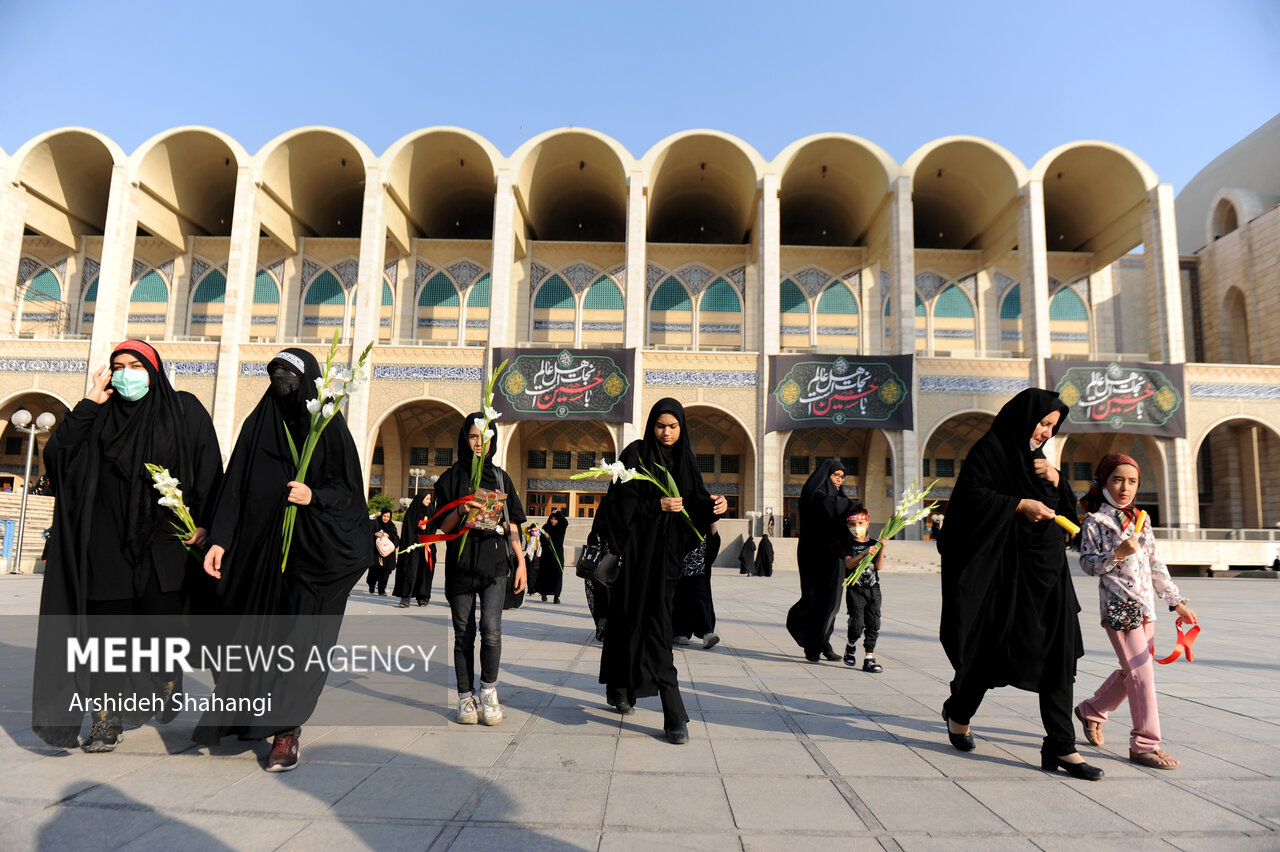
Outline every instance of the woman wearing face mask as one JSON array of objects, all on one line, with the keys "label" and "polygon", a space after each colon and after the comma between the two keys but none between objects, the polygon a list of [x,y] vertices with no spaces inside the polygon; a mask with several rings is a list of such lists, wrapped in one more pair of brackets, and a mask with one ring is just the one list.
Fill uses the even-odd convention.
[{"label": "woman wearing face mask", "polygon": [[1066,554],[1067,533],[1052,520],[1058,514],[1076,523],[1075,500],[1066,479],[1044,458],[1043,444],[1058,431],[1068,410],[1054,392],[1029,388],[1011,399],[997,415],[990,430],[976,442],[966,459],[949,502],[945,533],[940,540],[942,588],[941,641],[956,674],[942,712],[953,747],[970,752],[975,746],[969,724],[989,688],[1012,686],[1037,693],[1045,735],[1041,749],[1041,765],[1047,772],[1062,768],[1074,777],[1097,781],[1104,772],[1085,763],[1076,750],[1071,714],[1076,661],[1084,653],[1078,618],[1080,608],[1071,583]]},{"label": "woman wearing face mask", "polygon": [[690,555],[706,549],[680,512],[683,508],[702,535],[707,535],[715,516],[724,514],[728,504],[723,496],[709,494],[699,473],[682,405],[674,399],[663,398],[651,408],[642,440],[632,442],[624,449],[619,459],[625,467],[638,470],[641,465],[660,477],[659,464],[671,473],[681,497],[665,498],[654,485],[637,479],[612,483],[598,513],[599,523],[592,525],[621,558],[621,572],[609,591],[609,608],[601,657],[600,682],[606,685],[606,699],[620,714],[632,714],[637,698],[659,694],[663,709],[665,737],[674,744],[688,743],[688,717],[680,694],[672,650],[672,615],[676,584]]},{"label": "woman wearing face mask", "polygon": [[[33,728],[49,744],[74,747],[83,712],[69,709],[69,695],[160,695],[163,706],[155,712],[162,722],[173,719],[168,697],[181,690],[180,673],[160,672],[153,676],[96,674],[65,675],[66,640],[89,629],[119,636],[126,630],[143,639],[179,630],[184,591],[198,568],[173,532],[174,515],[160,504],[145,463],[159,464],[176,477],[199,529],[186,544],[199,549],[205,543],[213,499],[223,472],[213,422],[196,396],[172,388],[159,353],[144,341],[128,340],[115,347],[109,364],[94,375],[89,392],[51,435],[45,449],[45,465],[59,487],[41,599],[41,621],[33,699]],[[117,746],[125,721],[143,722],[150,714],[104,710],[95,714],[83,746],[87,752],[110,752]]]},{"label": "woman wearing face mask", "polygon": [[[465,545],[460,537],[449,540],[446,546],[445,593],[451,608],[454,633],[454,666],[459,704],[456,717],[459,724],[498,725],[504,717],[496,690],[501,654],[501,616],[506,597],[508,574],[508,546],[518,562],[513,586],[516,593],[524,591],[527,577],[519,526],[527,520],[518,494],[509,475],[493,463],[497,442],[491,437],[481,467],[479,487],[505,493],[507,530],[492,532],[480,529],[468,530]],[[471,494],[471,460],[482,451],[484,440],[478,424],[483,422],[483,412],[475,412],[465,417],[458,436],[458,456],[453,466],[440,477],[435,486],[436,504],[444,506]],[[481,508],[483,504],[473,499],[435,520],[440,530],[447,534],[457,532],[469,508]],[[480,607],[480,694],[475,694],[475,641],[477,634],[476,606]]]},{"label": "woman wearing face mask", "polygon": [[842,600],[841,585],[844,575],[841,545],[847,534],[845,520],[856,504],[841,491],[845,476],[843,462],[833,458],[820,464],[802,488],[800,500],[800,538],[797,550],[801,590],[801,598],[788,612],[786,623],[788,630],[810,662],[817,662],[823,657],[834,662],[843,659],[831,646],[830,640]]},{"label": "woman wearing face mask", "polygon": [[[327,659],[338,638],[348,594],[375,557],[357,451],[343,415],[337,414],[320,435],[303,482],[297,481],[291,445],[301,450],[309,433],[311,416],[306,405],[317,399],[321,369],[315,357],[305,349],[291,348],[278,353],[267,365],[271,384],[240,430],[213,512],[204,571],[216,580],[224,612],[236,621],[230,638],[216,637],[219,644],[295,649],[300,661],[294,667],[242,667],[215,674],[218,695],[245,701],[272,695],[270,710],[259,717],[247,712],[210,710],[203,715],[192,739],[214,746],[226,735],[237,734],[243,739],[275,738],[265,769],[276,773],[297,767],[301,726],[311,716],[325,684],[327,667],[301,664],[314,652]],[[298,508],[288,560],[282,571],[284,509],[291,504]]]}]

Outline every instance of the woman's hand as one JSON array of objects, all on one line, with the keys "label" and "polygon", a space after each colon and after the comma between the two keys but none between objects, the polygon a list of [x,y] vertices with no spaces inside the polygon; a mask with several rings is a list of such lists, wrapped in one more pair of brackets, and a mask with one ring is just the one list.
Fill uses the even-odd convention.
[{"label": "woman's hand", "polygon": [[1175,612],[1185,620],[1194,624],[1198,624],[1197,616],[1193,610],[1188,606],[1186,602],[1182,602],[1175,606]]},{"label": "woman's hand", "polygon": [[713,515],[722,515],[727,511],[728,507],[727,499],[722,495],[714,494],[709,496],[711,496],[713,500]]},{"label": "woman's hand", "polygon": [[524,561],[520,559],[515,572],[513,589],[514,593],[518,594],[525,591],[527,586],[527,573]]},{"label": "woman's hand", "polygon": [[205,572],[210,576],[216,579],[221,579],[221,570],[222,558],[225,553],[225,549],[217,545],[212,545],[206,555],[203,567]]},{"label": "woman's hand", "polygon": [[660,501],[661,510],[665,512],[681,512],[683,509],[683,499],[679,497],[672,498],[670,497],[662,497]]},{"label": "woman's hand", "polygon": [[1034,470],[1037,476],[1049,482],[1056,488],[1059,483],[1059,473],[1057,469],[1045,459],[1034,459]]},{"label": "woman's hand", "polygon": [[1139,549],[1138,537],[1136,535],[1124,540],[1115,550],[1112,554],[1117,562],[1137,553]]},{"label": "woman's hand", "polygon": [[91,386],[86,398],[98,404],[104,403],[114,392],[110,385],[112,373],[108,367],[104,366],[95,373],[92,379]]},{"label": "woman's hand", "polygon": [[1056,513],[1042,502],[1031,499],[1022,499],[1019,503],[1015,511],[1025,517],[1028,521],[1037,522],[1051,519],[1056,517]]},{"label": "woman's hand", "polygon": [[202,547],[207,539],[207,529],[198,527],[192,537],[182,542],[186,545],[192,547]]},{"label": "woman's hand", "polygon": [[288,502],[296,505],[303,506],[309,505],[312,501],[312,490],[302,482],[290,481],[287,486],[289,489],[288,498]]}]

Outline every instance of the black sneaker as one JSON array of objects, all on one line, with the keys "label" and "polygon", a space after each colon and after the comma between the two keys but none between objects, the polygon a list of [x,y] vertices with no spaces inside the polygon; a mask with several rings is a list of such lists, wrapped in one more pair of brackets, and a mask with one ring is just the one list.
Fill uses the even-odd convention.
[{"label": "black sneaker", "polygon": [[118,744],[123,738],[122,726],[117,719],[108,718],[104,715],[94,722],[83,744],[83,750],[87,753],[105,753],[114,751]]},{"label": "black sneaker", "polygon": [[844,653],[843,660],[844,664],[851,667],[856,667],[855,649],[853,645],[847,645]]},{"label": "black sneaker", "polygon": [[883,667],[877,663],[874,657],[869,656],[864,658],[862,669],[863,671],[873,673],[880,673],[883,671]]}]

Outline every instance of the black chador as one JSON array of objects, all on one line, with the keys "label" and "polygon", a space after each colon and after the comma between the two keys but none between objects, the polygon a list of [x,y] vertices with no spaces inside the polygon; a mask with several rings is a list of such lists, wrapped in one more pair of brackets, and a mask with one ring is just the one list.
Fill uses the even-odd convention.
[{"label": "black chador", "polygon": [[236,732],[244,738],[260,738],[297,729],[312,713],[325,683],[326,667],[300,665],[313,648],[326,657],[337,640],[348,595],[360,576],[375,559],[356,447],[341,413],[323,430],[304,480],[311,490],[311,504],[299,506],[288,563],[281,571],[282,529],[290,483],[296,474],[289,438],[301,453],[310,425],[306,402],[316,399],[320,368],[313,354],[292,347],[277,355],[268,365],[272,385],[241,428],[213,514],[210,543],[225,548],[218,590],[225,614],[239,618],[230,642],[236,645],[290,646],[299,663],[290,673],[280,670],[225,672],[217,678],[217,693],[223,697],[254,698],[272,694],[272,711],[266,717],[206,712],[192,737],[201,743],[216,744],[222,736]]},{"label": "black chador", "polygon": [[545,597],[552,596],[558,600],[563,586],[564,541],[567,530],[568,521],[566,516],[559,508],[552,511],[542,530],[541,541],[542,552],[540,557],[538,573],[533,591]]},{"label": "black chador", "polygon": [[[661,695],[665,728],[671,730],[689,721],[679,693],[672,651],[672,610],[675,585],[682,572],[685,557],[698,546],[698,537],[679,513],[661,511],[659,489],[645,481],[612,483],[601,507],[602,523],[595,525],[607,539],[612,551],[621,555],[621,571],[610,591],[609,613],[601,656],[600,682],[605,684],[608,703],[633,705],[638,697]],[[638,469],[641,463],[657,476],[659,463],[672,473],[690,518],[705,536],[713,519],[713,502],[697,468],[683,408],[675,399],[662,399],[651,409],[642,440],[632,442],[623,451],[619,460],[628,468]],[[655,436],[655,423],[664,412],[672,415],[680,422],[680,437],[672,447],[663,446]]]},{"label": "black chador", "polygon": [[839,460],[829,459],[821,463],[802,488],[799,509],[800,533],[797,551],[801,591],[801,599],[787,612],[787,629],[812,662],[825,653],[829,659],[840,659],[828,645],[842,601],[841,583],[844,576],[843,563],[838,551],[838,545],[846,531],[845,518],[854,505],[831,480],[831,475],[845,468]]},{"label": "black chador", "polygon": [[[396,575],[393,595],[406,602],[410,598],[415,598],[419,604],[424,605],[429,601],[433,585],[435,565],[435,544],[427,544],[399,555],[396,567]],[[418,544],[418,535],[428,533],[427,523],[436,510],[433,502],[428,501],[433,492],[423,491],[414,495],[404,515],[401,534],[401,550]]]},{"label": "black chador", "polygon": [[89,617],[168,617],[180,613],[199,568],[173,533],[171,509],[160,506],[146,462],[163,466],[177,479],[198,526],[205,527],[222,471],[217,440],[209,414],[194,395],[172,389],[158,353],[143,341],[125,341],[112,355],[131,354],[144,366],[149,383],[144,396],[132,402],[112,390],[101,403],[89,398],[82,400],[50,436],[44,454],[46,469],[58,489],[42,591],[33,698],[33,728],[48,744],[75,747],[84,711],[70,709],[72,696],[122,691],[152,695],[151,679],[89,683],[86,676],[66,674],[66,641],[73,634],[86,639]]}]

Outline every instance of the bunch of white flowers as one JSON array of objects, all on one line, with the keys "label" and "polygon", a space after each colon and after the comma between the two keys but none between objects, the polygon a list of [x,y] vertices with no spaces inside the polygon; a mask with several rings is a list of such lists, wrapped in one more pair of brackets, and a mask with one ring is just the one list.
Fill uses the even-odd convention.
[{"label": "bunch of white flowers", "polygon": [[195,535],[197,527],[191,514],[185,503],[179,480],[171,475],[167,469],[153,463],[146,463],[145,467],[152,477],[153,486],[161,495],[157,504],[173,511],[177,518],[173,525],[174,533],[189,551],[193,549],[184,543]]}]

